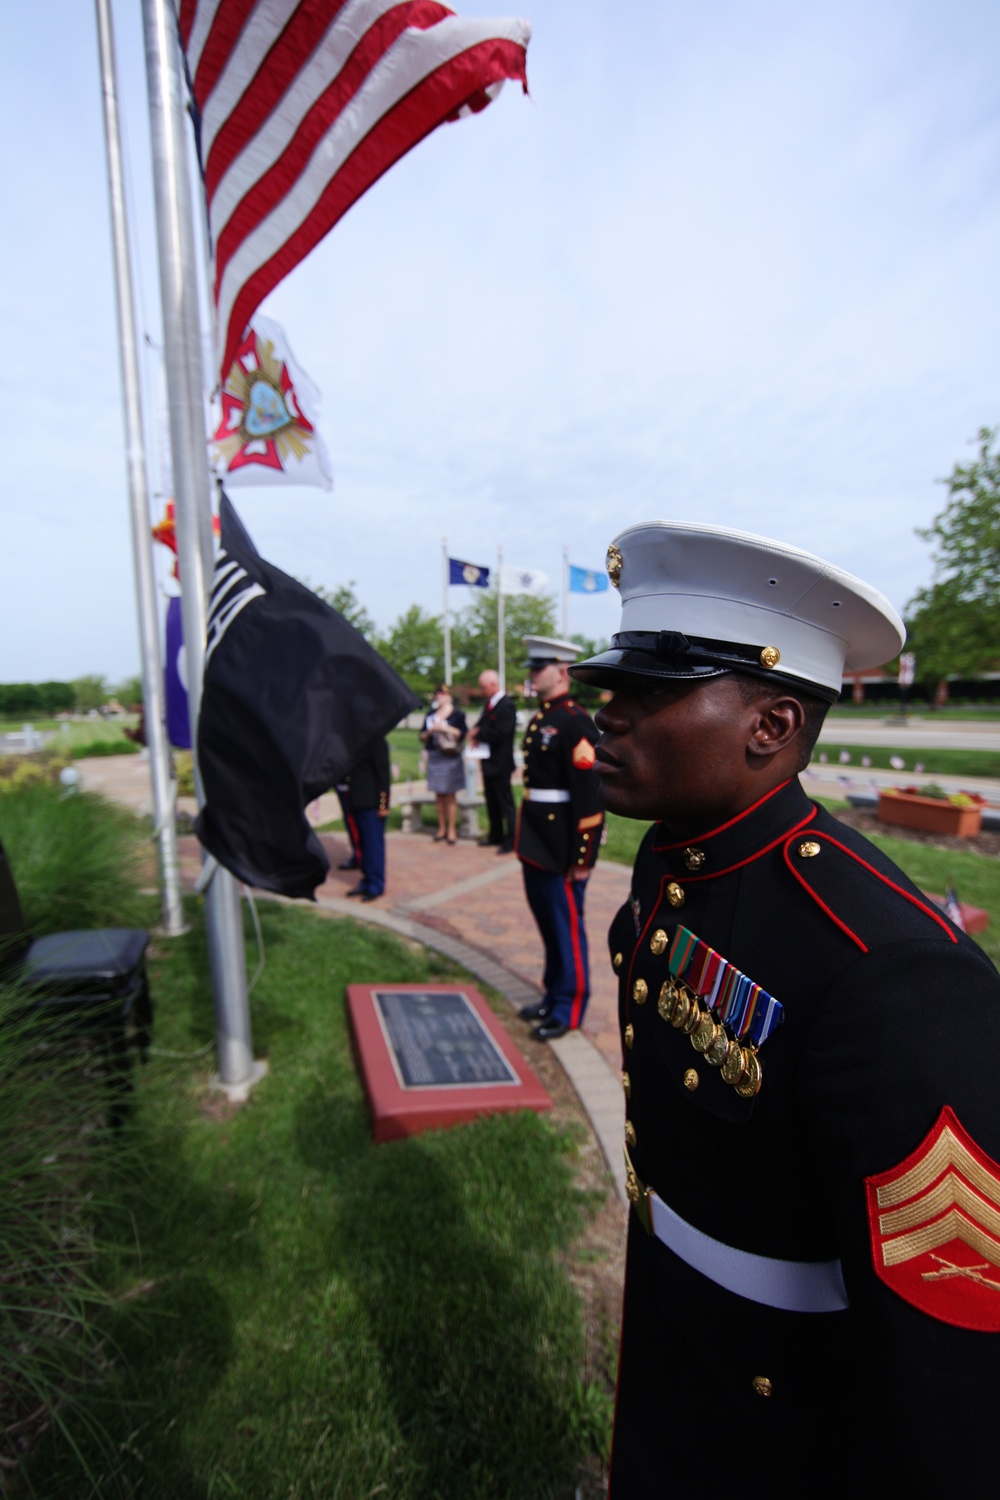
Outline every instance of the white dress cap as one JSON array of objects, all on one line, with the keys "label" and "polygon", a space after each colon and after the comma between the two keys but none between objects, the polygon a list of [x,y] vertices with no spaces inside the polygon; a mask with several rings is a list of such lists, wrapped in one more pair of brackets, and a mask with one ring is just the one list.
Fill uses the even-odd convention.
[{"label": "white dress cap", "polygon": [[579,664],[572,675],[608,687],[625,675],[676,677],[711,675],[733,670],[800,683],[831,699],[839,695],[844,674],[881,665],[898,653],[906,638],[904,624],[888,600],[874,587],[813,555],[768,538],[715,526],[674,521],[653,521],[629,527],[608,548],[608,573],[622,596],[622,622],[610,650]]},{"label": "white dress cap", "polygon": [[526,636],[521,639],[527,651],[527,665],[531,667],[553,662],[567,664],[575,662],[580,653],[580,647],[566,640],[536,636]]}]

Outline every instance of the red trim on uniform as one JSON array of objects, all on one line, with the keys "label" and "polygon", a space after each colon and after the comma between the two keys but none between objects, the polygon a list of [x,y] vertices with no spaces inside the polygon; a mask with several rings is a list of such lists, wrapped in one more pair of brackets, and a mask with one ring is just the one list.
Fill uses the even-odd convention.
[{"label": "red trim on uniform", "polygon": [[564,882],[569,910],[570,934],[576,974],[576,986],[570,1013],[570,1028],[574,1029],[579,1026],[582,1014],[586,984],[586,977],[580,944],[579,915],[573,893],[573,880],[567,875]]},{"label": "red trim on uniform", "polygon": [[[797,867],[793,864],[789,856],[789,843],[786,842],[783,852],[783,858],[789,870],[807,893],[839,929],[865,953],[869,951],[867,946],[857,934],[843,922],[819,896],[804,878]],[[815,835],[820,836],[815,830],[808,830]]]},{"label": "red trim on uniform", "polygon": [[[785,782],[776,787],[724,824],[701,835],[680,840],[674,843],[660,844],[653,843],[652,849],[656,852],[686,847],[694,843],[702,843],[733,827],[759,808],[789,785],[794,778],[788,778]],[[658,826],[663,828],[662,820]]]},{"label": "red trim on uniform", "polygon": [[352,813],[348,812],[347,817],[349,835],[352,846],[352,851],[357,862],[358,869],[363,874],[362,846],[358,829]]},{"label": "red trim on uniform", "polygon": [[814,804],[808,813],[800,822],[784,832],[770,843],[755,851],[742,860],[721,870],[699,875],[684,875],[680,877],[684,884],[693,884],[719,878],[735,871],[756,860],[774,849],[786,839],[793,836],[811,821],[816,811]]},{"label": "red trim on uniform", "polygon": [[[883,875],[876,868],[834,837],[819,830],[811,829],[809,833],[812,838],[825,841],[848,856],[882,883],[932,919],[945,933],[952,942],[957,945],[958,939],[945,920],[931,907]],[[833,922],[864,952],[870,951],[858,935],[841,920],[819,896],[790,859],[789,847],[787,843],[783,852],[786,865],[800,884]]]},{"label": "red trim on uniform", "polygon": [[1000,1241],[993,1226],[1000,1203],[1000,1167],[963,1128],[951,1108],[945,1105],[928,1136],[898,1166],[864,1179],[874,1272],[882,1282],[907,1303],[939,1321],[978,1331],[1000,1333]]}]

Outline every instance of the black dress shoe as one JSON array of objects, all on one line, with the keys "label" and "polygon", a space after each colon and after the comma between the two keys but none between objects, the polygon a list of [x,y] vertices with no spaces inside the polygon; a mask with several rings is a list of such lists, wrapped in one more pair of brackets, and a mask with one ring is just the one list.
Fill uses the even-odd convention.
[{"label": "black dress shoe", "polygon": [[374,892],[366,891],[361,894],[361,900],[366,903],[374,901],[380,898],[382,892]]},{"label": "black dress shoe", "polygon": [[355,870],[359,868],[357,861],[351,859],[340,863],[337,867],[338,870],[345,871]]},{"label": "black dress shoe", "polygon": [[487,836],[478,839],[478,845],[481,847],[493,846],[499,842]]},{"label": "black dress shoe", "polygon": [[498,847],[496,851],[498,855],[505,855],[513,852],[513,843],[503,843]]},{"label": "black dress shoe", "polygon": [[544,1021],[549,1015],[552,1007],[543,1000],[520,1008],[518,1014],[521,1019],[527,1021]]},{"label": "black dress shoe", "polygon": [[363,897],[367,894],[365,887],[360,884],[346,892],[347,896],[350,897]]},{"label": "black dress shoe", "polygon": [[566,1025],[553,1019],[547,1019],[534,1029],[533,1035],[536,1040],[545,1042],[551,1040],[557,1039],[567,1034],[570,1028]]}]

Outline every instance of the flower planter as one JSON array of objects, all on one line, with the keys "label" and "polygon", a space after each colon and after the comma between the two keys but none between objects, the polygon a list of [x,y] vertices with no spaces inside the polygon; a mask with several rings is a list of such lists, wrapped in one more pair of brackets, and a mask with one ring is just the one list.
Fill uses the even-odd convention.
[{"label": "flower planter", "polygon": [[883,823],[940,835],[963,837],[974,837],[981,831],[982,810],[975,806],[959,806],[947,800],[925,797],[909,793],[885,791],[879,793],[877,817]]}]

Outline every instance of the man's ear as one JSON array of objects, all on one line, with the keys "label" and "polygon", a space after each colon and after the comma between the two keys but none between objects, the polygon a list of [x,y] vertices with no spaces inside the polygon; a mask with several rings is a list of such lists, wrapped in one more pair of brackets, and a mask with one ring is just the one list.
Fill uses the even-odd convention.
[{"label": "man's ear", "polygon": [[804,726],[805,716],[801,703],[793,697],[783,696],[772,699],[764,699],[754,705],[754,717],[747,748],[749,756],[771,757],[788,749]]}]

